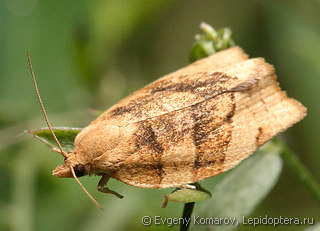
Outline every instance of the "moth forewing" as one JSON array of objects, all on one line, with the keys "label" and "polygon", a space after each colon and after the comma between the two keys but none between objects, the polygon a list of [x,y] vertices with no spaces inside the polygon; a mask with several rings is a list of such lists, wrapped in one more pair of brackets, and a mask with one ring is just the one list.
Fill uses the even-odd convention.
[{"label": "moth forewing", "polygon": [[[278,133],[283,131],[304,117],[306,110],[299,102],[289,98],[282,92],[277,83],[274,68],[261,58],[248,59],[240,48],[231,48],[204,59],[157,80],[127,97],[108,110],[92,123],[95,126],[104,126],[108,124],[119,126],[121,135],[116,146],[95,159],[94,164],[98,168],[106,171],[110,176],[133,186],[148,188],[156,188],[177,187],[202,180],[225,171],[233,167]],[[86,147],[87,152],[98,147]]]}]

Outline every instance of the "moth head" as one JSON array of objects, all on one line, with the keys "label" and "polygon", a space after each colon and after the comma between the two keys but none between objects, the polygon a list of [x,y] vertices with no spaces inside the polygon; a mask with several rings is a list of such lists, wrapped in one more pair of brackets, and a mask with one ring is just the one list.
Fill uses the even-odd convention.
[{"label": "moth head", "polygon": [[[74,175],[78,178],[86,175],[90,175],[91,174],[93,169],[87,159],[85,155],[81,155],[81,154],[73,152],[66,153],[67,156],[65,157],[64,164],[57,166],[55,170],[53,170],[52,174],[58,177],[63,178],[70,178],[74,177]],[[61,150],[55,150],[56,152],[61,153]]]},{"label": "moth head", "polygon": [[87,168],[89,167],[82,164],[77,164],[73,166],[69,166],[65,164],[64,164],[57,166],[55,170],[53,170],[52,174],[58,177],[65,178],[69,178],[74,177],[72,173],[72,169],[73,169],[75,174],[78,178],[83,176],[88,175],[89,169]]}]

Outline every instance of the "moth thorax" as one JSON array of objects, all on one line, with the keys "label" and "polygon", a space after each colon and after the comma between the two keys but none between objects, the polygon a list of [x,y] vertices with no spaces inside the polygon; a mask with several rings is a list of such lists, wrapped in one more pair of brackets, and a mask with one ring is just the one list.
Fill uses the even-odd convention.
[{"label": "moth thorax", "polygon": [[108,125],[101,123],[96,123],[90,125],[82,130],[77,136],[75,140],[74,147],[74,154],[76,154],[78,159],[79,159],[79,163],[85,164],[94,162],[92,161],[97,158],[109,150],[113,149],[119,142],[120,136],[119,127],[112,125]]}]

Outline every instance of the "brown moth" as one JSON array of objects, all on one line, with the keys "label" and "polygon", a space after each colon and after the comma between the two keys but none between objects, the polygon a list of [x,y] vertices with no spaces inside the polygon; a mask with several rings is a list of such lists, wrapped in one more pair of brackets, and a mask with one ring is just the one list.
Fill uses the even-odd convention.
[{"label": "brown moth", "polygon": [[274,68],[262,58],[249,59],[240,47],[233,47],[196,62],[161,78],[125,98],[105,112],[76,136],[73,153],[66,153],[60,148],[59,152],[65,157],[64,164],[59,166],[53,171],[53,175],[60,177],[79,177],[92,174],[102,176],[98,186],[98,191],[122,196],[106,187],[109,178],[114,178],[132,186],[147,188],[189,187],[188,184],[200,181],[226,171],[235,166],[272,138],[303,118],[306,114],[306,108],[295,100],[287,97],[286,93],[281,90],[278,85]]}]

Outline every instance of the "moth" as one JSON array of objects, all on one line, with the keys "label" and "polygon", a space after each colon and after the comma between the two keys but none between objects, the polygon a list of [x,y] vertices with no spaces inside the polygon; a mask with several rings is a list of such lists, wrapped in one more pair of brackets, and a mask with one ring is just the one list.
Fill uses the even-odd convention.
[{"label": "moth", "polygon": [[[132,186],[148,188],[189,187],[191,183],[198,182],[226,171],[234,167],[265,143],[303,118],[306,114],[306,108],[296,100],[287,97],[286,93],[281,90],[276,80],[275,69],[262,58],[249,58],[240,47],[233,47],[196,62],[161,78],[133,93],[106,111],[78,134],[74,143],[74,150],[68,154],[64,151],[56,138],[59,147],[56,151],[62,154],[65,162],[53,171],[53,175],[65,178],[74,177],[89,196],[93,199],[81,184],[78,178],[87,175],[97,175],[102,177],[98,185],[98,190],[105,193],[111,193],[121,198],[120,194],[106,187],[108,180],[114,178]],[[39,95],[37,94],[49,127],[55,137],[48,120]],[[30,60],[28,58],[37,93],[38,92]]]}]

